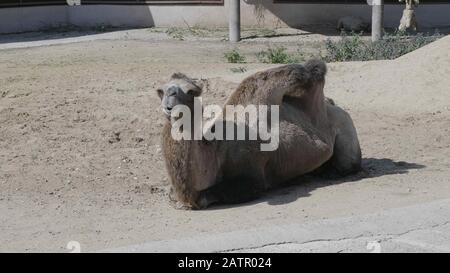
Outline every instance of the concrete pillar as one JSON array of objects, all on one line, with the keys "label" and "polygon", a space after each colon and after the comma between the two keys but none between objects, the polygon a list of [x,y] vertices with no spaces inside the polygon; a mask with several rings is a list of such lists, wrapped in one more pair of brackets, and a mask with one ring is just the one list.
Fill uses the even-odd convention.
[{"label": "concrete pillar", "polygon": [[384,5],[384,0],[373,0],[372,3],[372,40],[373,42],[377,41],[381,39],[383,34],[383,25]]},{"label": "concrete pillar", "polygon": [[228,3],[229,1],[229,38],[230,42],[236,42],[240,41],[240,0],[227,0]]}]

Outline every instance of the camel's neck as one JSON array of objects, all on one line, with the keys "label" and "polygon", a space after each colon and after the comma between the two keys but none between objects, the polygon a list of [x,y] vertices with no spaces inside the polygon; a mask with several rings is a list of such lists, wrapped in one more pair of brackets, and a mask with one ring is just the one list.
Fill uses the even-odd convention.
[{"label": "camel's neck", "polygon": [[[215,176],[217,168],[217,160],[214,147],[215,143],[210,143],[203,140],[193,140],[185,139],[175,140],[172,135],[172,123],[167,120],[163,132],[163,141],[164,155],[166,162],[166,166],[171,177],[172,185],[179,198],[186,203],[190,203],[197,198],[198,191],[203,190],[211,186],[215,181]],[[202,126],[193,121],[194,114],[192,111],[191,122],[191,128],[194,129],[194,126]]]},{"label": "camel's neck", "polygon": [[170,177],[171,183],[174,191],[180,200],[186,203],[194,198],[195,198],[194,193],[190,191],[191,179],[190,180],[191,173],[191,161],[189,157],[191,146],[188,141],[180,140],[182,141],[176,141],[172,136],[172,131],[171,133],[172,125],[168,120],[163,128],[162,141],[163,154],[164,156],[167,170]]}]

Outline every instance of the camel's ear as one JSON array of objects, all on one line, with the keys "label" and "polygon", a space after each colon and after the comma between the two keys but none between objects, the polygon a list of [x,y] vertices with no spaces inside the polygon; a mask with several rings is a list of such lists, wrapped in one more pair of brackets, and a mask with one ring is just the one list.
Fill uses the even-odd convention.
[{"label": "camel's ear", "polygon": [[164,93],[164,92],[162,88],[158,88],[156,91],[156,92],[158,96],[162,101]]},{"label": "camel's ear", "polygon": [[185,74],[181,73],[177,72],[179,73],[175,73],[171,76],[171,80],[182,80],[178,82],[178,83],[180,87],[185,93],[196,97],[201,95],[203,90],[203,85],[202,80],[189,78]]},{"label": "camel's ear", "polygon": [[203,91],[203,88],[204,86],[202,81],[198,79],[193,79],[192,81],[192,85],[189,89],[187,93],[188,94],[189,94],[196,97],[201,95]]},{"label": "camel's ear", "polygon": [[191,95],[195,97],[197,97],[201,95],[203,90],[200,87],[196,86],[192,88],[187,91],[187,94]]}]

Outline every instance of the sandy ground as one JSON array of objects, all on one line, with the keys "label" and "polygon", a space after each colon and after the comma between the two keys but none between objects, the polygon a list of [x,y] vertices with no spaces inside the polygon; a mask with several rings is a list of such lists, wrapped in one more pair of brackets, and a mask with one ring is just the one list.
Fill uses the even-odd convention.
[{"label": "sandy ground", "polygon": [[139,244],[103,250],[101,252],[147,253],[178,252],[176,253],[218,252],[271,253],[276,252],[287,253],[369,253],[450,252],[450,199],[441,199],[436,201],[417,204],[405,207],[392,208],[374,213],[301,222],[258,227],[249,229],[220,233],[215,233],[179,239],[172,239],[146,242]]},{"label": "sandy ground", "polygon": [[[450,55],[450,37],[446,36],[435,43],[393,61],[362,62],[330,64],[325,93],[351,113],[358,131],[363,153],[364,171],[355,176],[336,180],[312,177],[300,178],[287,187],[270,192],[253,202],[234,206],[221,206],[202,211],[185,211],[172,208],[167,197],[168,186],[159,141],[163,119],[154,89],[173,72],[180,71],[209,81],[204,97],[206,102],[223,102],[244,76],[274,65],[251,63],[239,65],[224,63],[223,53],[233,47],[221,41],[180,41],[164,39],[142,39],[132,38],[89,40],[81,42],[29,48],[2,49],[0,56],[0,251],[67,251],[66,244],[73,240],[80,242],[83,251],[92,251],[151,241],[195,236],[284,224],[303,223],[320,219],[362,214],[450,197]],[[253,52],[264,45],[262,41],[246,41],[238,45],[243,52]],[[242,66],[248,70],[244,73],[234,73],[229,69]]]}]

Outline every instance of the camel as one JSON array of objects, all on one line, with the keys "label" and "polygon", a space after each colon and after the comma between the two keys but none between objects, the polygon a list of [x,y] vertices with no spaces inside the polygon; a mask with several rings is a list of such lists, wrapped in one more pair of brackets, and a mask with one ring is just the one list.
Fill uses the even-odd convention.
[{"label": "camel", "polygon": [[356,130],[349,114],[324,95],[326,64],[318,60],[310,60],[303,65],[299,64],[286,65],[257,73],[244,79],[227,100],[224,107],[230,105],[279,105],[279,143],[277,149],[270,151],[261,151],[260,146],[261,140],[175,140],[170,132],[175,119],[172,114],[176,105],[185,105],[191,110],[194,106],[194,99],[202,94],[202,81],[192,79],[181,73],[174,73],[168,83],[157,89],[166,121],[162,133],[162,149],[171,184],[171,198],[187,209],[204,209],[213,204],[234,204],[254,200],[264,192],[302,175],[314,172],[333,171],[343,176],[359,171],[361,166],[361,152]]},{"label": "camel", "polygon": [[359,33],[362,32],[370,31],[370,23],[365,22],[361,17],[350,16],[346,16],[339,19],[337,25],[337,30],[340,31],[346,31]]}]

